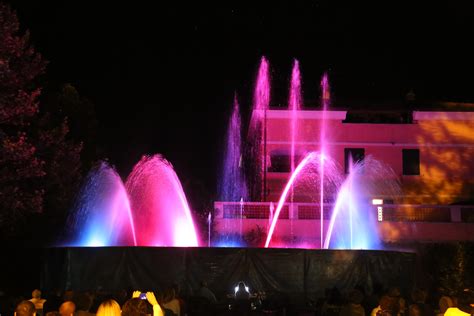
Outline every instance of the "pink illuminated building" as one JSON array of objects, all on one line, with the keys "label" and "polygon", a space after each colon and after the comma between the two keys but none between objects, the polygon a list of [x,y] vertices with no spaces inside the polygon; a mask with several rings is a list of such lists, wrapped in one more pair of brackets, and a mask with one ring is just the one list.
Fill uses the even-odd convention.
[{"label": "pink illuminated building", "polygon": [[[364,123],[352,122],[345,111],[329,111],[325,113],[326,125],[326,154],[334,159],[343,168],[347,171],[348,155],[357,160],[370,155],[390,166],[398,177],[402,187],[402,195],[397,198],[397,203],[412,204],[442,204],[463,203],[474,198],[474,136],[474,112],[430,112],[416,111],[412,112],[412,118],[403,123],[404,118],[400,117],[400,123],[380,123],[374,122]],[[291,142],[289,138],[291,125],[290,111],[282,110],[269,110],[267,114],[267,152],[270,162],[267,169],[267,201],[274,201],[278,198],[289,175],[289,161]],[[297,117],[300,128],[295,144],[297,156],[313,150],[319,150],[319,140],[322,111],[298,111]],[[304,196],[295,197],[295,201],[305,202]]]},{"label": "pink illuminated building", "polygon": [[[262,201],[239,203],[215,202],[217,231],[235,228],[247,233],[259,229],[266,232],[269,225],[269,219],[293,168],[292,152],[294,152],[296,165],[309,151],[319,151],[321,147],[321,125],[325,120],[325,155],[332,157],[344,173],[348,170],[349,157],[355,161],[371,156],[392,168],[401,188],[397,196],[373,196],[382,200],[383,206],[379,208],[379,233],[383,242],[424,242],[474,240],[474,113],[472,104],[462,104],[463,110],[383,112],[331,110],[325,112],[318,110],[297,110],[296,115],[297,135],[291,133],[295,121],[291,110],[271,109],[266,111],[266,122],[265,144],[267,167],[264,174],[265,194]],[[282,210],[280,227],[278,233],[282,237],[296,233],[314,241],[319,239],[319,205],[300,190],[293,193],[291,199]],[[325,202],[329,211],[332,201],[328,196]],[[329,219],[324,216],[324,233]],[[444,109],[452,104],[444,103]],[[372,211],[378,212],[375,204]]]}]

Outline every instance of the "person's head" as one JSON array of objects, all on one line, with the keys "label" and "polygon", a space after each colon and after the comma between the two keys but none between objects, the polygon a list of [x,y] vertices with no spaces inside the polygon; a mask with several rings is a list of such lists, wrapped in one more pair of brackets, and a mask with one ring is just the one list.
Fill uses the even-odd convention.
[{"label": "person's head", "polygon": [[36,290],[33,290],[32,294],[32,298],[36,299],[40,299],[41,297],[41,291],[38,289],[34,289]]},{"label": "person's head", "polygon": [[201,288],[202,286],[203,288],[208,286],[207,282],[205,281],[201,281],[200,284]]},{"label": "person's head", "polygon": [[412,300],[417,303],[424,303],[426,299],[426,293],[425,291],[421,289],[415,288],[412,292]]},{"label": "person's head", "polygon": [[76,310],[85,311],[89,311],[93,302],[91,297],[86,293],[82,293],[82,292],[74,295],[74,299],[73,299],[76,306]]},{"label": "person's head", "polygon": [[62,316],[73,316],[76,308],[75,304],[71,301],[65,301],[64,304],[63,302],[59,308],[59,314]]},{"label": "person's head", "polygon": [[245,287],[244,281],[243,283],[241,280],[238,284],[238,290],[241,291],[241,290],[244,291],[246,290]]},{"label": "person's head", "polygon": [[396,315],[398,313],[399,309],[399,304],[397,299],[389,296],[387,295],[383,295],[385,296],[382,296],[379,302],[381,310],[386,314]]},{"label": "person's head", "polygon": [[165,303],[172,301],[174,298],[175,300],[175,293],[174,288],[170,287],[164,291],[164,295],[163,300]]},{"label": "person's head", "polygon": [[121,310],[119,305],[115,300],[111,299],[105,301],[100,304],[97,310],[96,316],[120,316],[121,314]]},{"label": "person's head", "polygon": [[438,302],[439,306],[440,313],[444,314],[448,308],[453,307],[454,305],[454,303],[450,296],[442,296]]},{"label": "person's head", "polygon": [[413,304],[409,306],[408,312],[408,316],[422,316],[422,311],[420,307],[421,306],[417,304]]},{"label": "person's head", "polygon": [[[125,302],[125,303],[122,308],[122,316],[145,316],[148,314],[149,310],[149,304],[144,300],[138,299],[140,298],[132,298]],[[103,315],[98,315],[97,313],[97,316],[105,316]]]},{"label": "person's head", "polygon": [[34,316],[36,313],[35,305],[32,302],[26,300],[22,301],[16,306],[14,314],[16,316]]}]

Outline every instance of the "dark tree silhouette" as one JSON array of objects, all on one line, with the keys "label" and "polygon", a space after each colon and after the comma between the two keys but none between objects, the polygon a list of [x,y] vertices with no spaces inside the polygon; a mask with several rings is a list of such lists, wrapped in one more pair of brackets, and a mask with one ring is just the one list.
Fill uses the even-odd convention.
[{"label": "dark tree silhouette", "polygon": [[81,144],[67,139],[69,130],[67,116],[57,117],[48,113],[41,113],[38,98],[41,92],[37,82],[38,77],[45,72],[46,62],[30,43],[28,31],[20,35],[19,22],[15,12],[6,4],[0,2],[0,239],[8,238],[26,234],[33,235],[31,240],[39,240],[32,227],[43,226],[47,218],[56,216],[54,210],[66,208],[73,193],[73,189],[79,178]]},{"label": "dark tree silhouette", "polygon": [[29,213],[42,211],[43,199],[43,190],[40,179],[45,175],[44,162],[38,157],[36,148],[29,132],[29,124],[36,118],[38,110],[38,97],[41,91],[33,85],[34,79],[44,72],[46,63],[30,44],[28,31],[23,35],[19,35],[19,24],[17,16],[8,5],[0,2],[0,221],[3,233],[7,234],[15,228],[12,224],[25,219]]}]

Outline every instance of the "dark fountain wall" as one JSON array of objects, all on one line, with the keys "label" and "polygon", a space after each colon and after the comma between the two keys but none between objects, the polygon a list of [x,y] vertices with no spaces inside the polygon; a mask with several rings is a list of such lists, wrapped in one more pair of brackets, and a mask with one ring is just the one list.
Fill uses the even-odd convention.
[{"label": "dark fountain wall", "polygon": [[315,250],[291,249],[221,248],[162,248],[140,247],[116,247],[112,248],[52,248],[44,250],[42,257],[41,285],[43,289],[111,290],[126,289],[155,290],[178,282],[185,288],[198,289],[200,281],[205,280],[217,295],[224,295],[232,292],[237,282],[243,280],[253,291],[262,290],[268,293],[278,293],[293,296],[305,295],[311,297],[322,294],[325,288],[337,287],[342,290],[361,286],[370,292],[374,283],[390,286],[396,285],[407,290],[413,285],[416,254],[410,253],[383,251]]},{"label": "dark fountain wall", "polygon": [[386,287],[397,285],[408,295],[413,286],[421,286],[433,290],[440,286],[453,290],[474,285],[474,243],[452,243],[448,244],[426,244],[412,245],[415,253],[384,251],[357,251],[282,249],[233,248],[148,248],[140,247],[120,248],[35,248],[1,247],[0,290],[29,294],[33,288],[49,289],[104,290],[130,289],[151,290],[158,289],[175,282],[180,283],[184,288],[196,289],[201,280],[206,280],[211,288],[220,296],[230,292],[237,281],[243,280],[248,283],[252,290],[263,290],[267,292],[310,297],[323,294],[324,289],[335,286],[344,291],[358,285],[369,291],[377,282]]}]

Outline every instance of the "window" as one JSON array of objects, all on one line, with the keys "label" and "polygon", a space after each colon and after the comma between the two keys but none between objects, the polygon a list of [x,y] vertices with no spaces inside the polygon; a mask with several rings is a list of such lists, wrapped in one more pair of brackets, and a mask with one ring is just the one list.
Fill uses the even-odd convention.
[{"label": "window", "polygon": [[290,172],[291,167],[290,164],[290,156],[288,155],[272,155],[271,158],[271,165],[269,169],[270,172]]},{"label": "window", "polygon": [[403,165],[403,175],[420,175],[420,165],[419,150],[417,149],[403,149],[402,151]]},{"label": "window", "polygon": [[353,164],[359,162],[363,160],[365,155],[365,149],[363,148],[345,148],[344,151],[344,157],[345,173],[347,174],[349,173],[350,159],[351,158]]},{"label": "window", "polygon": [[[291,172],[291,156],[288,154],[272,153],[270,157],[270,161],[268,171],[271,172],[286,173]],[[302,157],[299,155],[295,155],[294,160],[294,167],[296,168],[301,160]]]}]

